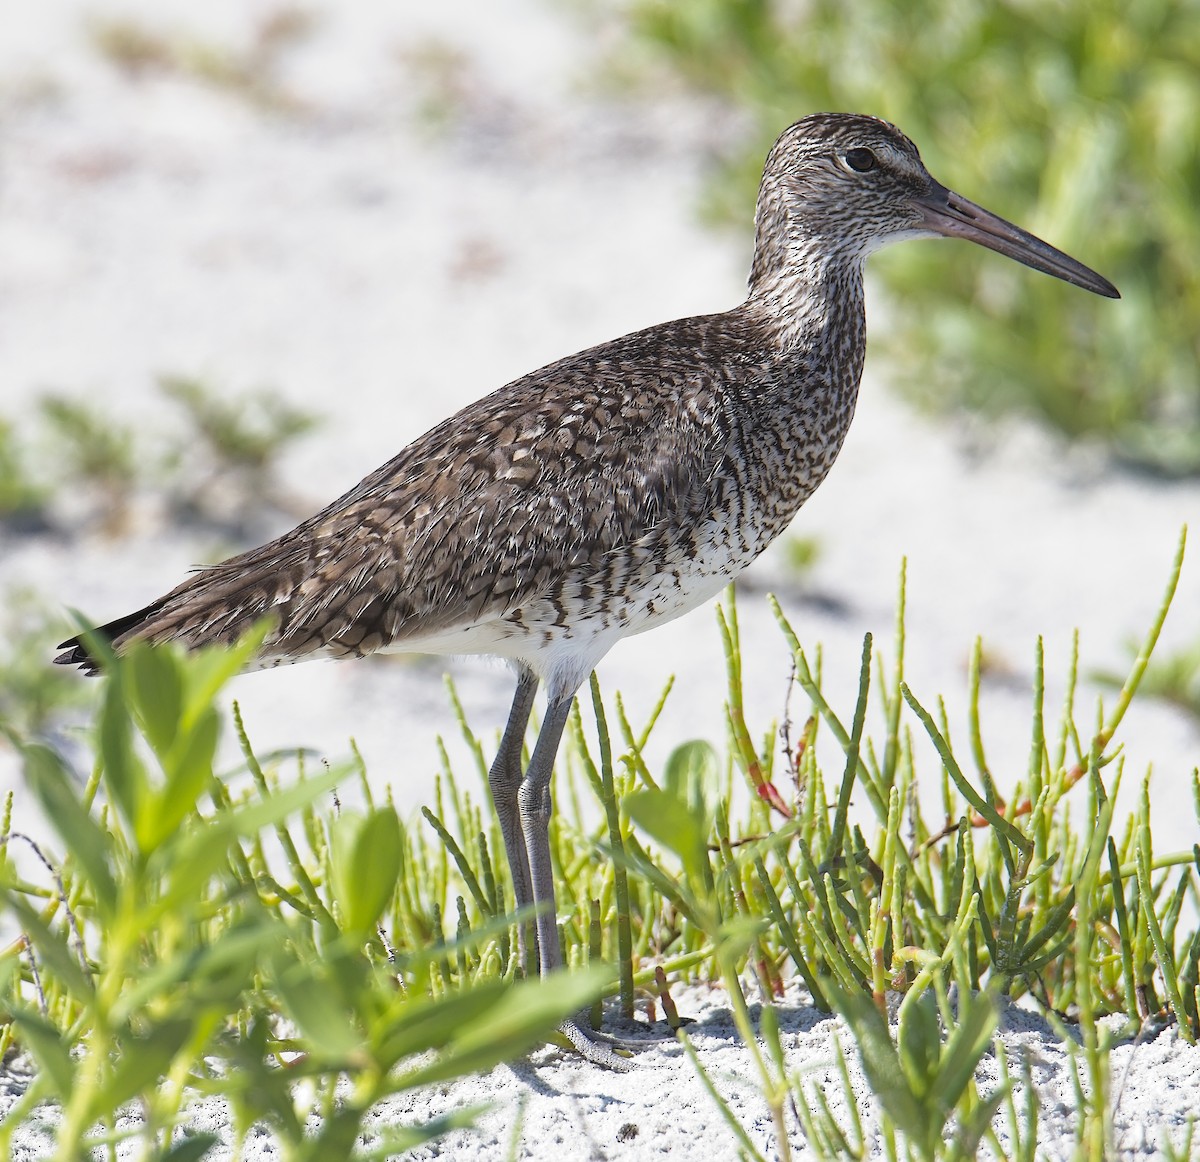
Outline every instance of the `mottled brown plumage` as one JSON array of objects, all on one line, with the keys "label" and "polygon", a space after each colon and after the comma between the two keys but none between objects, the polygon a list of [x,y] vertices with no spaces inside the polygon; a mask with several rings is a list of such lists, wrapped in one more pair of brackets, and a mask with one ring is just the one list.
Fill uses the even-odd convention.
[{"label": "mottled brown plumage", "polygon": [[[864,357],[863,260],[890,241],[936,234],[962,236],[1100,294],[1117,296],[1112,285],[1068,257],[938,185],[926,172],[914,145],[890,124],[866,117],[820,113],[786,130],[767,158],[756,214],[756,244],[747,300],[731,311],[665,323],[570,356],[510,383],[436,426],[342,497],[275,541],[198,572],[140,612],[100,627],[118,650],[137,639],[194,646],[233,641],[268,613],[276,619],[260,656],[265,665],[319,656],[350,657],[382,650],[493,654],[510,660],[518,674],[518,692],[490,779],[520,905],[547,904],[536,926],[542,972],[560,964],[547,834],[550,772],[575,689],[616,640],[679,615],[717,592],[780,533],[831,468],[852,420]],[[520,770],[521,745],[538,681],[546,683],[549,707],[529,768]],[[572,1024],[566,1029],[585,1056],[614,1066],[620,1060]],[[82,642],[73,638],[57,662],[95,667]]]}]

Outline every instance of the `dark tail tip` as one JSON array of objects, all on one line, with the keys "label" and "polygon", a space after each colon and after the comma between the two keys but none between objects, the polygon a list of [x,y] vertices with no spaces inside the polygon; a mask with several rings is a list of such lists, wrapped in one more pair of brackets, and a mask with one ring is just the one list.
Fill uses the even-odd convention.
[{"label": "dark tail tip", "polygon": [[84,672],[90,676],[99,672],[99,664],[87,651],[80,638],[76,637],[60,643],[57,648],[64,651],[53,658],[53,663],[57,665],[77,665],[83,668]]},{"label": "dark tail tip", "polygon": [[93,676],[101,673],[104,658],[91,650],[86,639],[93,638],[112,644],[146,622],[161,606],[162,602],[156,602],[142,609],[71,638],[59,644],[58,649],[64,651],[53,659],[54,665],[78,665],[86,675]]}]

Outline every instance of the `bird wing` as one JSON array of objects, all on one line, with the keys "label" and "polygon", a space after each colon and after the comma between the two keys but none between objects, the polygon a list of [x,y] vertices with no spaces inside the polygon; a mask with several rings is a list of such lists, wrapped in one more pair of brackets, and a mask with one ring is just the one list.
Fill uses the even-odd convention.
[{"label": "bird wing", "polygon": [[[567,358],[513,382],[440,423],[325,509],[274,541],[198,572],[140,613],[113,623],[117,646],[135,638],[181,641],[188,646],[235,639],[265,614],[278,620],[264,647],[264,660],[291,660],[315,653],[356,654],[511,614],[533,599],[548,599],[579,578],[620,578],[620,562],[631,555],[662,557],[710,512],[730,430],[723,406],[721,373],[697,371],[697,349],[712,341],[711,316],[664,325]],[[732,363],[726,377],[741,375]]]}]

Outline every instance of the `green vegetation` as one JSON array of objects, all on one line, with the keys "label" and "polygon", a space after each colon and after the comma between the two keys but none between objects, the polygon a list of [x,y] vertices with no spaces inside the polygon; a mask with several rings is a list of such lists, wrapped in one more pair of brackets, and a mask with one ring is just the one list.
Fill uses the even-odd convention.
[{"label": "green vegetation", "polygon": [[28,450],[23,447],[12,424],[0,418],[0,527],[6,526],[16,529],[40,529],[46,524],[45,507],[47,500],[47,488],[35,478]]},{"label": "green vegetation", "polygon": [[900,6],[881,0],[819,0],[799,6],[776,0],[632,0],[631,35],[618,54],[625,77],[672,75],[694,90],[726,101],[747,115],[753,130],[745,147],[722,168],[707,201],[710,212],[746,230],[765,151],[783,127],[807,112],[829,109],[875,113],[895,122],[916,141],[938,179],[1032,230],[1112,278],[1124,296],[1120,305],[1106,304],[968,248],[928,244],[893,248],[872,263],[887,295],[876,331],[893,361],[894,377],[906,393],[929,407],[1029,413],[1070,437],[1096,437],[1118,455],[1169,473],[1200,472],[1200,273],[1191,258],[1200,248],[1200,39],[1194,3],[1184,0],[1040,4],[1017,0],[990,6],[923,0]]},{"label": "green vegetation", "polygon": [[[1169,702],[1200,720],[1200,639],[1192,644],[1164,657],[1158,657],[1147,670],[1142,686],[1144,696],[1156,697]],[[1118,688],[1121,683],[1120,676],[1100,671],[1096,676],[1099,681]],[[1136,655],[1136,647],[1131,651]]]},{"label": "green vegetation", "polygon": [[807,580],[816,566],[821,556],[822,546],[818,538],[807,536],[789,535],[783,543],[783,548],[786,561],[793,574],[799,579]]},{"label": "green vegetation", "polygon": [[[58,754],[41,743],[22,744],[26,776],[68,856],[55,862],[7,824],[1,906],[25,937],[0,957],[4,1053],[17,1042],[37,1063],[29,1088],[0,1126],[0,1154],[11,1156],[13,1134],[47,1098],[59,1107],[55,1159],[83,1159],[91,1148],[139,1138],[148,1156],[179,1162],[202,1157],[217,1139],[186,1128],[188,1099],[218,1094],[229,1102],[239,1144],[255,1125],[267,1124],[287,1159],[327,1162],[352,1156],[366,1115],[391,1094],[490,1066],[536,1043],[598,992],[607,974],[598,969],[547,982],[512,983],[515,964],[497,953],[507,922],[442,940],[436,869],[409,840],[392,806],[376,806],[363,779],[364,810],[318,814],[313,807],[350,773],[330,769],[283,784],[262,770],[243,736],[249,784],[214,779],[213,763],[221,726],[213,697],[257,647],[252,638],[232,650],[203,651],[187,660],[172,651],[138,647],[112,661],[96,733],[96,769],[81,798]],[[470,1120],[471,1110],[381,1134],[365,1157],[390,1157]],[[18,871],[14,847],[31,846],[49,872],[48,883],[31,883]],[[377,928],[383,915],[403,947],[391,956]],[[142,1117],[138,1129],[118,1128],[119,1115],[133,1105]],[[319,1130],[308,1130],[310,1112],[323,1115]]]},{"label": "green vegetation", "polygon": [[[1182,566],[1183,542],[1165,600],[1117,697],[1079,722],[1073,658],[1058,720],[1045,708],[1043,659],[1037,649],[1028,770],[1004,798],[990,774],[978,707],[981,648],[974,650],[965,746],[953,744],[945,707],[921,701],[905,682],[903,592],[889,661],[866,638],[855,705],[839,712],[822,686],[821,667],[775,608],[813,714],[783,756],[774,728],[754,740],[742,694],[743,659],[732,598],[719,611],[728,671],[727,753],[700,739],[681,744],[657,771],[644,758],[663,700],[637,723],[619,696],[607,701],[594,680],[567,733],[551,837],[571,987],[519,984],[504,850],[482,788],[490,751],[456,710],[477,771],[465,781],[445,765],[423,825],[408,825],[375,796],[362,768],[289,777],[262,768],[238,723],[246,770],[217,780],[212,764],[221,723],[212,699],[255,645],[189,656],[138,648],[111,666],[96,727],[96,769],[81,799],[48,746],[22,743],[27,776],[60,835],[45,876],[21,872],[10,829],[0,902],[26,938],[0,954],[0,1054],[18,1045],[39,1064],[32,1086],[0,1127],[0,1145],[45,1097],[61,1106],[58,1159],[82,1158],[83,1144],[139,1135],[155,1157],[202,1157],[207,1141],[181,1139],[189,1099],[215,1093],[231,1103],[239,1136],[265,1121],[289,1158],[374,1157],[449,1128],[444,1121],[354,1155],[365,1115],[387,1094],[504,1060],[549,1036],[561,1016],[607,992],[631,1012],[635,988],[653,989],[746,1157],[762,1157],[672,1012],[670,982],[701,976],[722,982],[775,1127],[775,1150],[786,1160],[798,1132],[828,1156],[863,1157],[869,1150],[844,1058],[847,1122],[788,1065],[773,1004],[751,1009],[747,981],[769,1002],[792,977],[803,981],[818,1009],[840,1011],[859,1052],[890,1157],[968,1158],[979,1141],[1003,1157],[1031,1158],[1036,1150],[1037,1092],[1002,1064],[1000,1083],[981,1090],[975,1067],[993,1045],[998,997],[1029,997],[1060,1027],[1074,1064],[1080,1155],[1111,1155],[1113,1094],[1107,1051],[1118,1037],[1173,1027],[1186,1043],[1200,1038],[1200,932],[1187,928],[1200,900],[1200,852],[1154,851],[1146,776],[1128,822],[1117,826],[1116,800],[1127,775],[1117,733],[1150,662]],[[933,779],[943,808],[927,820],[917,786]],[[112,1111],[136,1101],[141,1126],[118,1130]],[[816,753],[826,733],[840,769],[827,777]],[[328,797],[338,782],[363,802],[353,813]],[[301,1135],[309,1112],[322,1115],[318,1139]],[[886,1019],[889,997],[900,1006],[895,1032]],[[1200,812],[1200,771],[1191,775]]]},{"label": "green vegetation", "polygon": [[14,587],[6,590],[0,613],[0,725],[24,737],[39,736],[56,732],[86,707],[92,706],[99,691],[97,683],[80,682],[78,674],[50,664],[49,647],[68,636],[72,631],[62,615],[55,612],[30,588]]},{"label": "green vegetation", "polygon": [[143,471],[144,460],[136,448],[133,428],[116,421],[90,405],[55,395],[46,395],[40,401],[41,415],[48,429],[48,441],[56,452],[55,460],[63,485],[86,497],[89,509],[98,515],[100,531],[109,536],[119,535],[127,530],[133,496]]},{"label": "green vegetation", "polygon": [[135,514],[202,523],[238,540],[265,514],[305,515],[309,509],[287,493],[278,479],[278,463],[286,449],[317,427],[317,417],[288,403],[277,392],[262,389],[225,400],[211,386],[193,377],[163,376],[159,388],[183,413],[179,427],[145,436],[98,407],[49,392],[37,399],[36,420],[20,428],[0,417],[0,526],[16,530],[91,531],[112,538],[130,533]]},{"label": "green vegetation", "polygon": [[179,457],[187,466],[179,475],[188,480],[187,490],[178,506],[210,520],[222,511],[216,493],[223,492],[230,513],[271,506],[296,517],[308,515],[307,506],[299,505],[283,491],[276,477],[278,458],[285,448],[314,429],[318,421],[315,415],[293,406],[276,392],[265,390],[240,394],[230,402],[220,398],[205,382],[189,377],[165,376],[160,379],[161,391],[183,409],[190,437],[188,448],[180,447]]},{"label": "green vegetation", "polygon": [[[1036,1143],[1036,1106],[1018,1113],[1011,1084],[981,1095],[971,1077],[996,1028],[992,997],[1029,995],[1062,1027],[1061,1012],[1078,1012],[1078,1045],[1061,1029],[1075,1056],[1078,1145],[1086,1157],[1109,1156],[1113,1147],[1108,1052],[1119,1033],[1099,1017],[1125,1014],[1129,1031],[1172,1022],[1190,1044],[1200,1035],[1200,931],[1180,931],[1184,902],[1200,903],[1200,851],[1155,856],[1152,843],[1147,775],[1137,810],[1120,833],[1113,832],[1115,801],[1125,772],[1114,737],[1150,661],[1182,564],[1182,543],[1167,598],[1119,694],[1091,731],[1077,725],[1074,702],[1076,663],[1068,678],[1069,695],[1054,729],[1045,717],[1042,652],[1036,658],[1033,733],[1028,773],[1006,801],[999,797],[987,764],[978,710],[980,648],[972,660],[969,764],[952,748],[944,707],[931,714],[903,682],[903,600],[892,669],[877,660],[871,639],[864,644],[859,695],[851,718],[836,714],[822,691],[819,674],[777,607],[780,624],[796,652],[797,678],[814,706],[790,775],[797,795],[787,803],[774,786],[770,742],[756,750],[742,716],[736,618],[724,619],[730,677],[729,719],[733,759],[757,794],[745,827],[730,830],[727,798],[702,794],[694,756],[680,775],[669,762],[662,789],[626,793],[627,811],[681,864],[683,875],[665,873],[634,843],[625,858],[638,878],[653,884],[687,923],[704,932],[777,1127],[779,1156],[789,1157],[786,1113],[793,1101],[806,1134],[830,1156],[864,1157],[861,1125],[840,1125],[786,1065],[770,1006],[755,1029],[736,974],[752,970],[765,997],[777,994],[784,970],[802,976],[818,1007],[838,1009],[854,1034],[868,1079],[882,1108],[880,1126],[893,1158],[971,1157],[970,1143],[982,1139],[1008,1157],[991,1122],[999,1110],[1017,1157]],[[915,731],[926,735],[940,758],[945,825],[930,826],[918,810]],[[817,730],[831,730],[846,760],[835,797],[815,761]],[[896,1046],[880,1013],[891,991],[903,992]],[[848,817],[851,800],[871,804],[872,840]],[[865,735],[873,697],[886,731],[880,743]],[[727,1106],[723,1107],[745,1155],[760,1157]],[[1086,793],[1082,829],[1071,818],[1073,788]],[[768,804],[788,820],[771,830]],[[1191,778],[1200,815],[1200,771]],[[955,1134],[943,1141],[942,1128],[954,1117]]]},{"label": "green vegetation", "polygon": [[87,23],[88,36],[97,52],[128,78],[136,81],[157,74],[172,74],[193,79],[233,94],[271,112],[296,113],[301,104],[279,79],[287,54],[310,35],[315,24],[312,14],[298,7],[283,4],[265,11],[254,27],[248,43],[242,46],[220,44],[179,33],[166,33],[131,17],[98,18]]}]

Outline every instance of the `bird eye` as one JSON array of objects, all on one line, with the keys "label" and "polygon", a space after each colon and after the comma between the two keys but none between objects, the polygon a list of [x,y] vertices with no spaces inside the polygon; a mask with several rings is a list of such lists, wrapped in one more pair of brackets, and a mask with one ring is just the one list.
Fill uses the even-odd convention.
[{"label": "bird eye", "polygon": [[847,150],[844,156],[845,163],[854,171],[863,173],[873,170],[877,165],[877,159],[874,153],[866,148],[858,147]]}]

